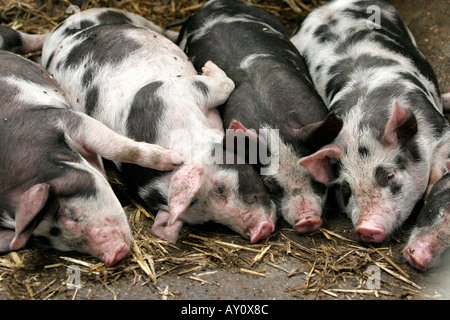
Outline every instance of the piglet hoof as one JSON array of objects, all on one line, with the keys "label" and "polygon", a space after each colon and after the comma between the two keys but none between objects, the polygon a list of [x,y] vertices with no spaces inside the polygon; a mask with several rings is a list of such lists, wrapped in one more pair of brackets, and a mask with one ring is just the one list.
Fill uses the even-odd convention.
[{"label": "piglet hoof", "polygon": [[202,68],[202,74],[205,76],[215,77],[222,78],[227,78],[227,76],[224,71],[211,61],[207,61],[203,67]]},{"label": "piglet hoof", "polygon": [[164,148],[157,145],[149,145],[148,152],[144,157],[144,159],[140,165],[145,167],[149,167],[157,170],[166,171],[177,169],[184,162],[184,158],[178,153]]},{"label": "piglet hoof", "polygon": [[301,219],[294,225],[294,229],[299,233],[303,233],[312,232],[317,230],[321,227],[322,223],[322,220],[318,217],[314,217],[308,216],[308,217]]}]

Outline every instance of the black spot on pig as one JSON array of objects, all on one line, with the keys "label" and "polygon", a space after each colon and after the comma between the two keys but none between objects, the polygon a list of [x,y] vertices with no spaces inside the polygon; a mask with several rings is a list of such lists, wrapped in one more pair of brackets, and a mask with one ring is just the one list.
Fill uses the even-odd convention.
[{"label": "black spot on pig", "polygon": [[431,66],[429,63],[413,44],[406,40],[404,41],[398,42],[391,38],[385,35],[381,34],[377,34],[372,38],[379,43],[387,49],[400,54],[412,60],[416,67],[419,69],[420,73],[433,82],[437,92],[439,93],[439,89],[437,79]]},{"label": "black spot on pig", "polygon": [[150,212],[154,212],[155,213],[163,206],[168,206],[168,200],[166,196],[162,194],[159,190],[155,189],[151,189],[145,196],[143,200],[149,207]]},{"label": "black spot on pig", "polygon": [[132,24],[132,20],[122,13],[114,10],[109,10],[101,13],[98,17],[99,22],[104,25],[105,24]]},{"label": "black spot on pig", "polygon": [[35,248],[37,248],[43,250],[48,250],[52,248],[53,248],[53,246],[51,240],[44,236],[32,236],[29,240],[26,245],[26,247]]},{"label": "black spot on pig", "polygon": [[49,234],[52,236],[60,236],[62,232],[60,231],[62,230],[57,227],[53,227],[49,230]]},{"label": "black spot on pig", "polygon": [[364,10],[360,10],[348,8],[348,9],[343,10],[342,13],[351,18],[356,19],[362,19],[367,20],[372,14],[373,13],[368,13]]},{"label": "black spot on pig", "polygon": [[94,68],[92,67],[87,69],[83,75],[82,80],[82,86],[86,88],[86,86],[87,88],[93,79],[94,75]]},{"label": "black spot on pig", "polygon": [[326,95],[331,102],[337,93],[339,93],[346,84],[350,79],[349,75],[347,74],[343,74],[337,73],[327,82],[326,87]]},{"label": "black spot on pig", "polygon": [[50,54],[45,67],[48,71],[48,69],[54,57],[56,50],[54,51]]},{"label": "black spot on pig", "polygon": [[[126,59],[128,55],[141,48],[141,44],[127,37],[127,31],[131,29],[140,29],[137,27],[126,25],[98,25],[85,30],[76,35],[75,38],[83,40],[78,45],[74,46],[66,58],[64,62],[60,62],[56,68],[63,68],[77,67],[82,63],[89,58],[89,63],[98,65],[117,64]],[[118,41],[122,44],[120,47],[116,45]]]},{"label": "black spot on pig", "polygon": [[401,191],[402,187],[401,184],[396,183],[392,183],[389,187],[392,195],[396,195],[397,194]]},{"label": "black spot on pig", "polygon": [[196,89],[203,95],[201,96],[207,97],[209,92],[209,90],[207,86],[204,82],[200,81],[194,81],[193,84]]},{"label": "black spot on pig", "polygon": [[421,81],[415,76],[413,74],[406,72],[399,72],[399,76],[408,81],[412,83],[422,90],[424,93],[428,93],[428,91]]},{"label": "black spot on pig", "polygon": [[85,110],[86,114],[90,116],[94,113],[97,107],[99,95],[99,90],[97,86],[94,86],[88,90],[86,97]]},{"label": "black spot on pig", "polygon": [[93,26],[95,24],[93,21],[87,20],[83,20],[79,22],[79,26],[78,24],[71,24],[70,28],[68,27],[63,31],[63,35],[66,37],[68,37],[83,30]]},{"label": "black spot on pig", "polygon": [[3,41],[1,48],[1,49],[17,53],[21,53],[23,44],[20,33],[17,31],[11,28],[4,26],[0,25],[0,37]]},{"label": "black spot on pig", "polygon": [[338,35],[337,35],[330,30],[330,26],[325,24],[320,26],[315,30],[314,35],[314,37],[318,38],[319,42],[323,43],[324,42],[333,41],[338,39]]},{"label": "black spot on pig", "polygon": [[378,186],[383,187],[383,188],[388,186],[389,181],[393,176],[394,175],[385,168],[380,166],[375,169],[375,179],[378,185]]},{"label": "black spot on pig", "polygon": [[420,89],[414,89],[407,92],[406,99],[409,105],[411,105],[411,109],[415,112],[422,114],[425,121],[428,121],[428,124],[433,130],[435,137],[441,137],[445,129],[448,125],[446,120],[433,106],[426,94]]},{"label": "black spot on pig", "polygon": [[422,159],[422,157],[420,153],[420,150],[417,143],[414,139],[411,139],[406,142],[407,143],[402,144],[402,149],[407,152],[406,153],[412,160],[414,162],[420,162]]},{"label": "black spot on pig", "polygon": [[[138,141],[145,141],[151,143],[155,141],[157,136],[156,119],[160,119],[164,110],[164,102],[157,92],[164,82],[156,81],[148,84],[141,88],[134,97],[127,122],[127,126],[128,134]],[[142,121],[142,119],[148,119],[148,121]],[[151,122],[153,119],[154,123]]]},{"label": "black spot on pig", "polygon": [[363,158],[368,158],[370,157],[370,153],[366,146],[361,146],[358,148],[358,152],[361,157],[361,158],[365,159]]},{"label": "black spot on pig", "polygon": [[408,161],[406,157],[399,155],[394,160],[394,161],[397,166],[398,170],[405,170],[407,166]]},{"label": "black spot on pig", "polygon": [[371,34],[371,30],[367,28],[365,29],[353,32],[343,41],[335,48],[335,52],[340,55],[346,53],[347,49],[355,44],[356,44],[362,41]]}]

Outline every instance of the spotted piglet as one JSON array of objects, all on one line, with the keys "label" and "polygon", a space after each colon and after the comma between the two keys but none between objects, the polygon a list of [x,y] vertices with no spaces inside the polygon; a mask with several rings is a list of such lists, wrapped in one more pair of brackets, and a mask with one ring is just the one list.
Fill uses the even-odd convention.
[{"label": "spotted piglet", "polygon": [[326,4],[312,12],[304,21],[300,29],[291,39],[305,59],[315,85],[330,110],[344,121],[343,129],[335,141],[300,161],[316,177],[333,170],[340,176],[333,182],[338,202],[351,219],[361,239],[370,242],[380,242],[405,221],[420,198],[442,175],[442,162],[446,155],[441,146],[442,138],[450,129],[442,113],[443,108],[435,75],[430,65],[416,46],[414,38],[393,6],[378,0],[337,0]]},{"label": "spotted piglet", "polygon": [[248,164],[235,165],[223,163],[229,151],[223,148],[224,131],[220,117],[215,107],[225,102],[235,85],[213,62],[205,62],[200,76],[186,56],[173,42],[147,27],[147,23],[132,17],[127,13],[116,9],[91,9],[73,15],[53,30],[45,40],[42,55],[42,63],[54,76],[61,85],[73,106],[100,121],[115,131],[138,141],[144,141],[167,147],[183,155],[185,164],[174,172],[164,173],[118,162],[117,166],[123,173],[132,189],[136,190],[149,208],[157,214],[152,232],[170,242],[176,242],[183,223],[202,223],[211,220],[226,225],[254,242],[267,237],[274,229],[274,221],[271,215],[275,210],[275,206],[253,167]]},{"label": "spotted piglet", "polygon": [[281,22],[273,15],[255,5],[241,1],[229,0],[209,0],[186,21],[177,41],[191,59],[198,71],[207,60],[211,60],[218,64],[237,85],[224,105],[220,107],[225,128],[237,128],[247,133],[254,132],[254,139],[263,138],[261,132],[277,132],[278,135],[266,135],[270,153],[277,161],[268,162],[267,170],[262,174],[262,179],[271,192],[272,196],[285,220],[301,233],[317,230],[322,224],[322,211],[327,192],[328,176],[313,176],[299,164],[301,157],[311,154],[332,141],[338,135],[343,123],[332,114],[328,114],[328,110],[312,84],[306,65],[296,49],[285,34],[285,30]]},{"label": "spotted piglet", "polygon": [[162,170],[172,170],[182,163],[182,156],[157,146],[131,140],[114,132],[99,122],[70,108],[62,90],[49,74],[38,65],[12,53],[0,50],[0,129],[0,253],[22,248],[30,243],[65,251],[74,250],[96,256],[110,266],[121,260],[129,251],[131,236],[125,213],[104,175],[99,156],[118,161],[129,162]]}]

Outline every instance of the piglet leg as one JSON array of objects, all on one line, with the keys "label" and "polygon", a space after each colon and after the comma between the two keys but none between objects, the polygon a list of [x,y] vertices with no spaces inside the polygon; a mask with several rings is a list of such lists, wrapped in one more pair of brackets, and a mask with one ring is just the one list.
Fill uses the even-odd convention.
[{"label": "piglet leg", "polygon": [[226,75],[224,71],[211,61],[207,61],[202,68],[202,74],[199,78],[206,86],[208,89],[208,94],[204,97],[207,98],[206,107],[211,108],[216,107],[226,102],[226,101],[233,90],[234,90],[235,86],[234,82]]},{"label": "piglet leg", "polygon": [[136,164],[142,166],[164,171],[169,170],[173,170],[183,163],[183,158],[180,154],[157,145],[141,142],[137,142],[131,139],[116,133],[98,121],[82,113],[76,112],[71,112],[72,117],[67,121],[66,139],[73,147],[88,159],[94,159],[96,154],[109,160]]}]

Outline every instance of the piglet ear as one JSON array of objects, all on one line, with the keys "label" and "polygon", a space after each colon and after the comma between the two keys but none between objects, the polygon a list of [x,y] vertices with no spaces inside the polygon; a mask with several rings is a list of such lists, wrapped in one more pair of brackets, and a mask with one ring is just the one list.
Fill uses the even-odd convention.
[{"label": "piglet ear", "polygon": [[403,108],[397,100],[394,100],[392,107],[392,111],[391,116],[386,125],[384,133],[384,140],[387,144],[391,145],[398,141],[402,143],[407,141],[413,137],[417,132],[417,121],[414,115],[410,110]]},{"label": "piglet ear", "polygon": [[447,171],[449,171],[450,173],[450,160],[448,160],[446,161],[446,165]]},{"label": "piglet ear", "polygon": [[339,145],[335,144],[331,144],[326,146],[325,146],[313,154],[309,156],[303,158],[299,161],[299,165],[305,167],[317,181],[328,184],[332,174],[331,169],[331,160],[339,159],[342,153],[342,149]]},{"label": "piglet ear", "polygon": [[232,120],[232,121],[229,126],[230,131],[231,130],[233,130],[236,132],[242,131],[245,135],[251,138],[258,139],[258,135],[254,130],[250,130],[245,127],[240,121],[236,120]]},{"label": "piglet ear", "polygon": [[306,125],[299,129],[292,129],[295,135],[308,147],[313,151],[317,150],[323,146],[329,144],[337,137],[341,130],[343,125],[343,121],[336,116],[334,112],[330,112],[323,120]]},{"label": "piglet ear", "polygon": [[19,205],[16,214],[15,221],[16,225],[15,230],[15,234],[10,244],[10,250],[16,250],[24,246],[30,237],[32,233],[40,221],[39,218],[39,214],[47,202],[49,195],[50,185],[44,183],[42,184],[36,184],[29,189],[21,196]]},{"label": "piglet ear", "polygon": [[189,206],[193,199],[200,189],[203,181],[204,171],[200,166],[194,165],[184,165],[174,173],[171,180],[169,192],[169,199],[168,203],[170,216],[168,220],[168,225],[173,225],[186,210]]}]

